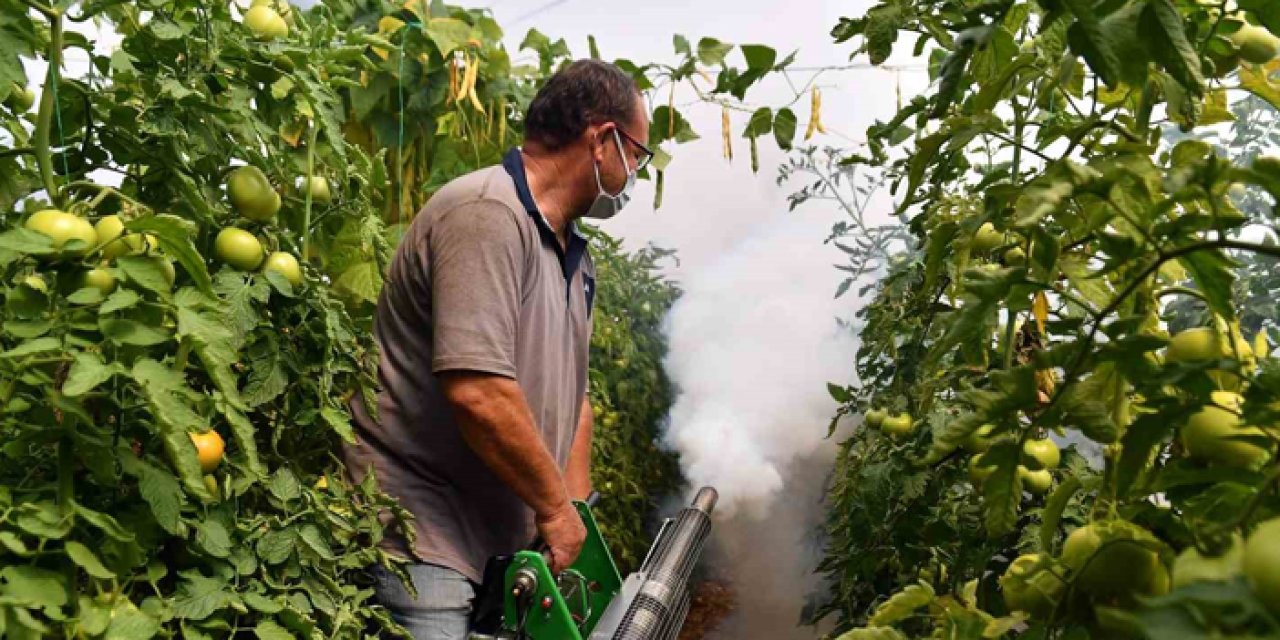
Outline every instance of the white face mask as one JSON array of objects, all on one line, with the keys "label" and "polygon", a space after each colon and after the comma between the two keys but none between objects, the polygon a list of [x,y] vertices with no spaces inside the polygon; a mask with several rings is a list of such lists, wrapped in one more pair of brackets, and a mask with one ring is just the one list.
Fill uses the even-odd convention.
[{"label": "white face mask", "polygon": [[629,201],[637,179],[637,173],[629,167],[626,161],[626,154],[618,132],[614,130],[614,135],[620,158],[627,175],[625,182],[619,193],[615,194],[610,194],[605,190],[601,181],[598,163],[592,162],[598,189],[597,195],[584,217],[596,219],[609,219],[618,213]]}]

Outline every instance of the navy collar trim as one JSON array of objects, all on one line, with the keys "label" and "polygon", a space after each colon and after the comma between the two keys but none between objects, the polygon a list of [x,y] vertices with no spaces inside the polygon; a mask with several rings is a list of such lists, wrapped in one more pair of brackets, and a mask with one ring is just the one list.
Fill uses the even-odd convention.
[{"label": "navy collar trim", "polygon": [[563,274],[567,282],[571,282],[574,274],[580,265],[583,257],[586,253],[588,241],[579,229],[576,222],[570,222],[570,232],[567,247],[562,247],[558,237],[543,213],[539,210],[530,190],[520,147],[514,147],[504,155],[502,166],[512,179],[519,199],[529,216],[533,218],[543,240],[555,250],[560,260]]}]

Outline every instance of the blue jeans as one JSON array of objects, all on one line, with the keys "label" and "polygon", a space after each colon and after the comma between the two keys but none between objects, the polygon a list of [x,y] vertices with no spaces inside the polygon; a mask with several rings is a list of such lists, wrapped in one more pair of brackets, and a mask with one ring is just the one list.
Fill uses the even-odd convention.
[{"label": "blue jeans", "polygon": [[417,591],[416,600],[397,576],[380,566],[375,566],[373,570],[377,600],[389,610],[393,618],[407,629],[415,640],[466,640],[469,630],[469,617],[477,588],[466,577],[456,571],[440,566],[420,563],[406,565],[406,569]]}]

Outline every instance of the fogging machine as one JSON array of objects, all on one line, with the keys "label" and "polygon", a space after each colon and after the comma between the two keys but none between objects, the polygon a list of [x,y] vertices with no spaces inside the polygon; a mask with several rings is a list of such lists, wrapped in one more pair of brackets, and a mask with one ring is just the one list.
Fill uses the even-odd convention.
[{"label": "fogging machine", "polygon": [[665,519],[640,568],[622,580],[591,511],[598,494],[575,504],[588,533],[580,555],[571,567],[554,576],[543,555],[544,545],[536,540],[529,550],[490,559],[485,569],[484,581],[476,597],[472,620],[471,640],[671,640],[677,637],[690,605],[690,576],[701,555],[711,527],[710,515],[719,497],[715,489],[706,486],[698,491],[691,504],[672,518]]}]

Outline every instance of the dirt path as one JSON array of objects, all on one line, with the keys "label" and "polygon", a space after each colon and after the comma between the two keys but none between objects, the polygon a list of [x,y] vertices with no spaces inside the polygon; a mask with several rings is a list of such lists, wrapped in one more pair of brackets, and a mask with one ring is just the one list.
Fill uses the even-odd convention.
[{"label": "dirt path", "polygon": [[695,584],[693,599],[683,627],[677,640],[700,640],[707,637],[735,608],[735,595],[727,583],[711,580]]}]

